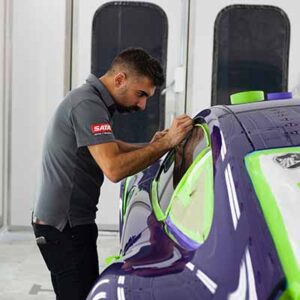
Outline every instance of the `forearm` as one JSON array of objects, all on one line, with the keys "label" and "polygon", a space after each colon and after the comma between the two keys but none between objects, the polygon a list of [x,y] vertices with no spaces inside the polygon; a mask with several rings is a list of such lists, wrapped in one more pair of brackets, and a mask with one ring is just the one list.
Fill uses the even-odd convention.
[{"label": "forearm", "polygon": [[116,140],[116,142],[118,145],[121,152],[128,152],[136,150],[143,148],[149,144],[145,143],[137,144],[132,143],[128,143],[118,140]]},{"label": "forearm", "polygon": [[[121,180],[123,178],[136,173],[144,169],[153,163],[171,149],[181,143],[188,133],[192,128],[192,121],[186,114],[175,118],[169,130],[159,138],[150,142],[148,145],[131,145],[124,142],[116,141],[93,145],[89,145],[88,148],[92,156],[107,178],[114,182]],[[133,150],[128,149],[130,146]]]},{"label": "forearm", "polygon": [[121,153],[115,157],[114,162],[113,173],[114,181],[118,181],[126,177],[134,174],[146,168],[157,160],[162,156],[168,151],[170,150],[170,147],[166,141],[162,139],[163,140],[158,140],[150,144],[148,144],[142,148],[134,150],[129,152],[125,152]]}]

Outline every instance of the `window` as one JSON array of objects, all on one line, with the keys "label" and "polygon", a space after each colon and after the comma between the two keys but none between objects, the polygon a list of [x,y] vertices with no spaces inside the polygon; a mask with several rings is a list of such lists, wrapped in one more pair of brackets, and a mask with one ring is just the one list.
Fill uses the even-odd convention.
[{"label": "window", "polygon": [[174,190],[173,174],[174,174],[175,151],[171,151],[164,162],[161,175],[159,179],[158,189],[157,191],[158,193],[159,205],[163,213],[165,213],[167,209]]},{"label": "window", "polygon": [[179,244],[185,248],[192,250],[199,247],[207,238],[212,223],[213,211],[213,194],[212,153],[210,148],[205,148],[198,156],[181,180],[173,194],[169,211],[166,221],[166,227],[168,231]]},{"label": "window", "polygon": [[[93,19],[92,34],[92,55],[91,72],[98,77],[104,74],[109,67],[112,60],[119,52],[128,47],[142,47],[154,57],[158,59],[162,64],[165,71],[166,70],[167,56],[167,47],[168,27],[167,16],[161,8],[154,4],[143,2],[135,2],[120,1],[116,2],[110,2],[100,7],[96,12]],[[116,112],[113,118],[114,122],[113,129],[114,133],[117,138],[128,142],[141,143],[148,142],[156,132],[164,127],[165,105],[165,97],[160,95],[158,90],[148,103],[145,111],[127,115]]]},{"label": "window", "polygon": [[183,247],[190,249],[194,249],[198,247],[207,236],[212,222],[213,198],[213,174],[212,156],[206,125],[197,124],[186,141],[175,150],[170,152],[163,163],[161,168],[152,186],[152,201],[154,212],[158,220],[165,222],[165,229],[170,236]]},{"label": "window", "polygon": [[249,90],[262,90],[268,92],[286,91],[288,82],[288,62],[289,58],[290,24],[287,16],[279,7],[260,5],[232,5],[225,8],[220,12],[215,21],[214,44],[212,86],[212,105],[223,104],[230,104],[230,95],[234,93]]}]

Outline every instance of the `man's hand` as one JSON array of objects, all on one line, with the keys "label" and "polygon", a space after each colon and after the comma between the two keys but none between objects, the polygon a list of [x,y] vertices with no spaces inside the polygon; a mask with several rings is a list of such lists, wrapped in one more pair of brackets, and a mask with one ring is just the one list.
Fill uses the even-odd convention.
[{"label": "man's hand", "polygon": [[157,131],[152,138],[150,142],[151,143],[152,143],[163,137],[167,133],[169,129],[166,129],[162,131]]},{"label": "man's hand", "polygon": [[182,114],[174,119],[171,126],[164,136],[163,138],[166,139],[169,144],[169,147],[172,148],[176,146],[182,142],[190,131],[192,130],[193,126],[193,121],[190,117],[185,114]]}]

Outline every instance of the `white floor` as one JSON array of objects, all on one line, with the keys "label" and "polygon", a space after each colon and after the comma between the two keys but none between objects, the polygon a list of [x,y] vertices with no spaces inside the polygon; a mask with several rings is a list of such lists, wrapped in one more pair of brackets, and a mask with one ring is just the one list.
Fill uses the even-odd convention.
[{"label": "white floor", "polygon": [[[55,298],[52,288],[49,273],[43,261],[35,242],[34,237],[32,232],[0,232],[0,300],[21,300],[54,300]],[[100,270],[104,265],[104,261],[107,256],[118,254],[119,246],[119,239],[117,233],[103,232],[99,232],[98,243],[98,249],[100,264]]]}]

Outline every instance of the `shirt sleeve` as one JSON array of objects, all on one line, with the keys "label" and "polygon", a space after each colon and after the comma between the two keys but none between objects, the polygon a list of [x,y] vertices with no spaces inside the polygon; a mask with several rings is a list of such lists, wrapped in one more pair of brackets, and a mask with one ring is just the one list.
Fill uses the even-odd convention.
[{"label": "shirt sleeve", "polygon": [[106,109],[102,103],[90,100],[85,100],[72,109],[71,114],[71,119],[75,134],[77,145],[77,147],[99,144],[114,141],[115,139],[114,135],[112,131],[112,126],[108,111]]}]

